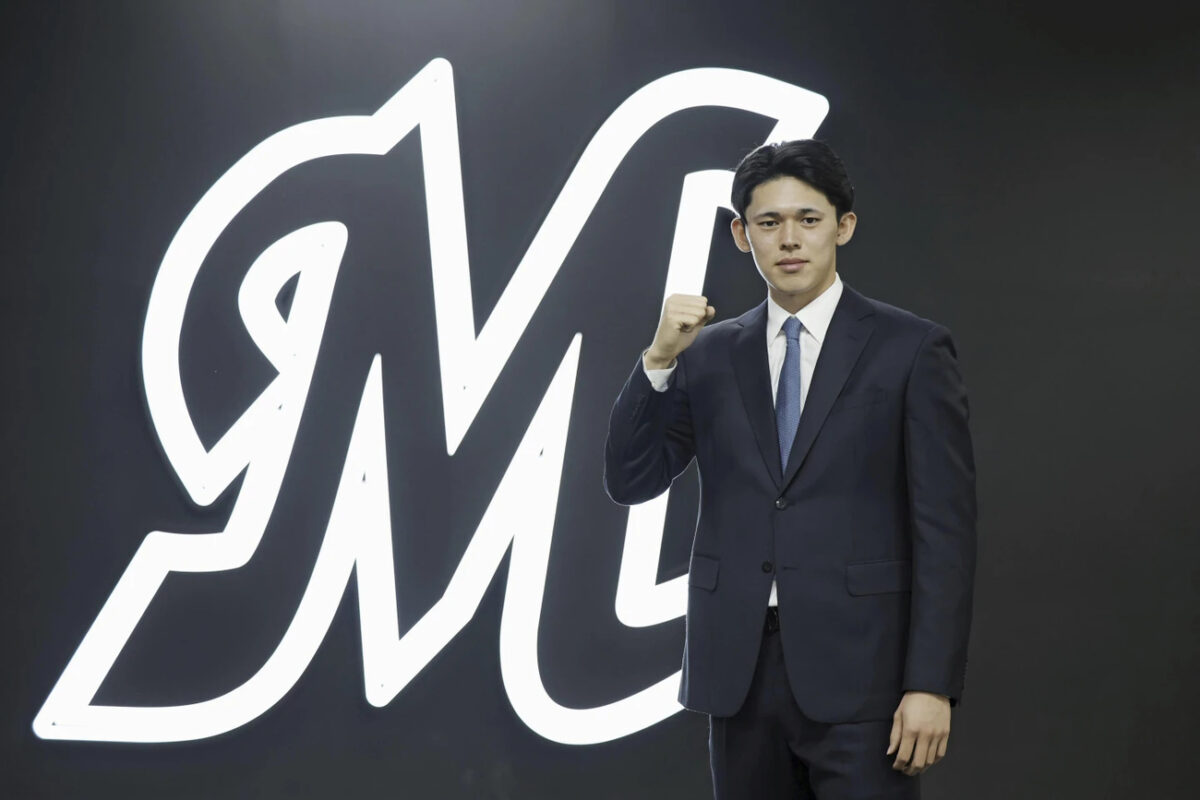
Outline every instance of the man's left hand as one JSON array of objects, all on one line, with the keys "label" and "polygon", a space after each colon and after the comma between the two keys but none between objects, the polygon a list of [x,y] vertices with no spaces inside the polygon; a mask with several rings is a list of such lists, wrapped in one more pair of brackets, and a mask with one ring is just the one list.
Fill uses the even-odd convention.
[{"label": "man's left hand", "polygon": [[898,769],[910,776],[919,774],[945,756],[950,728],[951,709],[948,697],[940,694],[918,691],[907,691],[904,695],[894,714],[889,746],[886,754],[897,753],[892,769]]}]

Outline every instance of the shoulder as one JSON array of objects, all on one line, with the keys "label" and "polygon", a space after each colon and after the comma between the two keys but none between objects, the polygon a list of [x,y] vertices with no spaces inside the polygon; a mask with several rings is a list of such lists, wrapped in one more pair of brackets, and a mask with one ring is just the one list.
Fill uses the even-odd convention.
[{"label": "shoulder", "polygon": [[937,375],[944,376],[954,374],[957,370],[958,349],[951,332],[947,326],[894,305],[859,295],[873,310],[876,321],[876,334],[881,333],[900,348],[895,352],[898,360],[908,364],[908,374]]},{"label": "shoulder", "polygon": [[939,322],[923,317],[911,311],[862,294],[846,287],[848,291],[852,291],[863,304],[873,312],[878,332],[890,337],[895,337],[911,341],[918,344],[935,335],[949,335],[949,330]]},{"label": "shoulder", "polygon": [[742,327],[739,321],[740,317],[735,317],[708,324],[697,336],[696,344],[700,343],[702,340],[709,344],[726,339],[731,336]]}]

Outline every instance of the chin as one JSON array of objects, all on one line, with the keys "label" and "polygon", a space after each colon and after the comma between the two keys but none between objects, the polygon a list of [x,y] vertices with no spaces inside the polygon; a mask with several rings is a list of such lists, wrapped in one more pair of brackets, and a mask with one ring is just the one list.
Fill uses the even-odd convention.
[{"label": "chin", "polygon": [[792,276],[784,276],[783,280],[778,281],[776,285],[779,291],[790,294],[794,294],[808,292],[818,284],[810,279],[797,279]]}]

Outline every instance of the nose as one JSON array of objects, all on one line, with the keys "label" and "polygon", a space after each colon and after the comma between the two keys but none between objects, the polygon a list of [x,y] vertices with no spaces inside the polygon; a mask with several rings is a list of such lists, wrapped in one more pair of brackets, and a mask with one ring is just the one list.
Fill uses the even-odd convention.
[{"label": "nose", "polygon": [[786,249],[794,249],[800,247],[799,229],[797,223],[791,220],[783,220],[780,239],[780,246]]}]

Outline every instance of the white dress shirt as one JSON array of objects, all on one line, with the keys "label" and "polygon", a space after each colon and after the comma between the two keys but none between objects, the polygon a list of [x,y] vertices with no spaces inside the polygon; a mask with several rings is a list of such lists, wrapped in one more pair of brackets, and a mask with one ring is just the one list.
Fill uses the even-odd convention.
[{"label": "white dress shirt", "polygon": [[[843,290],[843,283],[835,270],[835,280],[824,292],[794,314],[790,315],[768,293],[767,302],[766,340],[773,401],[777,394],[778,383],[787,347],[787,340],[783,330],[783,325],[788,316],[796,316],[803,326],[800,335],[800,368],[801,376],[800,409],[802,415],[811,380],[820,352],[821,346]],[[666,391],[675,366],[656,370],[647,369],[643,359],[643,368],[654,389],[659,392]],[[777,605],[777,586],[773,579],[769,605]]]}]

